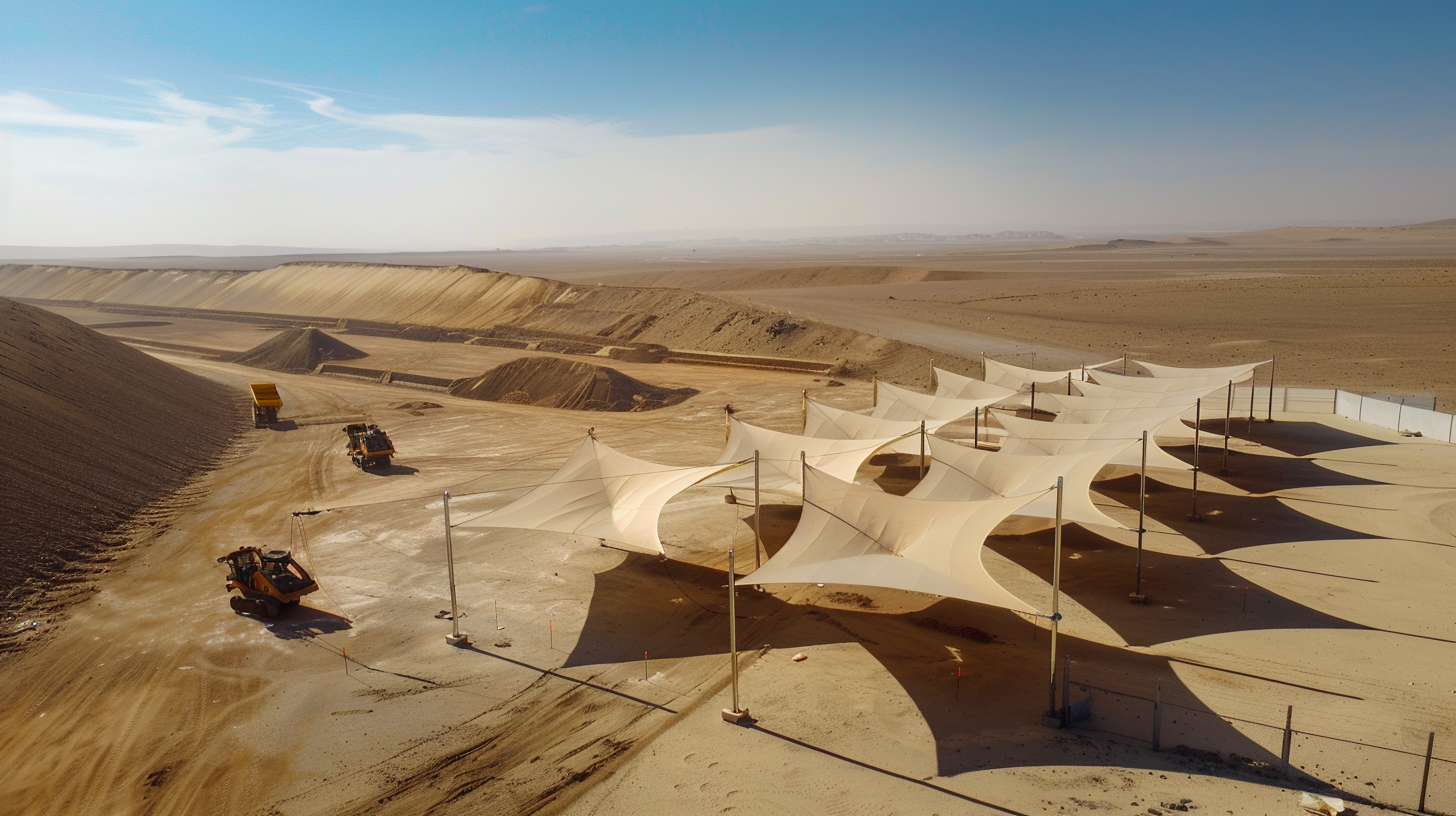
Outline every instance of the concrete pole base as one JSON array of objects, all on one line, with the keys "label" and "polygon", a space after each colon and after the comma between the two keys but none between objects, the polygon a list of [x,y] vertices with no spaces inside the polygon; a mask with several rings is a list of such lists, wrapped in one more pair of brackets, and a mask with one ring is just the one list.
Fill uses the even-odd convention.
[{"label": "concrete pole base", "polygon": [[1202,515],[1189,515],[1186,520],[1193,522],[1202,523],[1204,520]]},{"label": "concrete pole base", "polygon": [[722,710],[722,719],[726,722],[733,724],[748,725],[752,724],[754,720],[746,709],[736,712],[726,708]]},{"label": "concrete pole base", "polygon": [[451,646],[462,647],[470,645],[470,638],[468,634],[462,632],[458,635],[448,633],[445,637],[445,642]]},{"label": "concrete pole base", "polygon": [[1060,715],[1046,714],[1041,717],[1041,725],[1048,728],[1061,729],[1063,725]]},{"label": "concrete pole base", "polygon": [[1146,604],[1148,600],[1146,595],[1134,592],[1129,594],[1129,601],[1133,603],[1142,604]]}]

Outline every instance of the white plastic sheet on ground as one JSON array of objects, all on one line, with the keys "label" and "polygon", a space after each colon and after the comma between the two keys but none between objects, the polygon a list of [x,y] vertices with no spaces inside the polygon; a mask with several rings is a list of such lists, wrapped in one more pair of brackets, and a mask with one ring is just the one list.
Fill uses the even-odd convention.
[{"label": "white plastic sheet on ground", "polygon": [[1272,361],[1268,360],[1232,366],[1200,368],[1179,367],[1155,364],[1138,360],[1133,360],[1139,365],[1146,369],[1153,378],[1199,378],[1214,380],[1241,382],[1252,377],[1254,369]]},{"label": "white plastic sheet on ground", "polygon": [[994,527],[1037,495],[964,502],[941,502],[906,498],[846,482],[811,468],[806,479],[803,515],[792,537],[761,568],[736,582],[741,585],[817,583],[891,588],[945,596],[1028,613],[1035,609],[1003,588],[987,572],[981,559],[985,539]]},{"label": "white plastic sheet on ground", "polygon": [[[1009,453],[1028,454],[1044,453],[1053,455],[1085,452],[1099,446],[1099,442],[1107,440],[1128,441],[1128,447],[1120,451],[1109,463],[1137,467],[1141,464],[1141,436],[1143,429],[1138,422],[1120,422],[1096,424],[1047,422],[1002,415],[998,419],[1006,428],[1008,434],[1000,449]],[[1150,438],[1147,455],[1147,463],[1150,468],[1161,468],[1177,470],[1191,470],[1191,466],[1162,450]]]},{"label": "white plastic sheet on ground", "polygon": [[944,397],[918,392],[883,382],[877,382],[877,403],[871,415],[877,418],[900,420],[926,421],[927,431],[932,431],[950,422],[969,416],[978,409],[982,410],[1000,400],[1003,396],[992,396],[964,399]]},{"label": "white plastic sheet on ground", "polygon": [[937,368],[933,368],[936,381],[935,396],[957,399],[977,399],[992,398],[1005,399],[1013,396],[1017,393],[1016,389],[1007,388],[974,378]]},{"label": "white plastic sheet on ground", "polygon": [[588,436],[569,460],[540,485],[504,507],[471,518],[455,526],[466,529],[507,528],[551,531],[603,539],[656,555],[664,552],[657,528],[661,510],[673,496],[725,468],[721,465],[698,467],[673,467],[627,456]]},{"label": "white plastic sheet on ground", "polygon": [[[911,498],[940,501],[970,501],[1021,495],[1053,485],[1058,477],[1064,478],[1063,517],[1064,521],[1129,529],[1095,507],[1090,492],[1092,483],[1101,468],[1115,457],[1128,443],[1112,440],[1090,445],[1083,452],[1054,455],[1010,453],[978,449],[930,436],[928,440],[934,459],[924,479],[905,496]],[[1054,493],[1041,496],[1016,511],[1014,515],[1056,519],[1056,497]]]},{"label": "white plastic sheet on ground", "polygon": [[1051,383],[1065,383],[1070,375],[1073,382],[1085,380],[1097,368],[1115,363],[1120,363],[1121,359],[1064,370],[1046,371],[1020,367],[983,357],[985,382],[1018,391],[1029,389],[1032,383],[1044,384]]},{"label": "white plastic sheet on ground", "polygon": [[801,452],[808,464],[847,481],[852,481],[859,467],[878,450],[895,441],[895,437],[875,439],[825,439],[774,431],[750,425],[730,416],[728,441],[715,463],[727,468],[703,482],[711,486],[751,489],[754,483],[752,459],[756,450],[760,454],[760,489],[797,494],[801,489]]}]

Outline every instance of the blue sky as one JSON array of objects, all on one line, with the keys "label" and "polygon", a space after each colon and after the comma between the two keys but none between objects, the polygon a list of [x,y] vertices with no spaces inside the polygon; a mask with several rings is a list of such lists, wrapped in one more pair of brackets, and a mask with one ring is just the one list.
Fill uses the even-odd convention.
[{"label": "blue sky", "polygon": [[1456,5],[1448,2],[1342,3],[852,3],[625,4],[369,3],[16,3],[0,4],[0,244],[47,245],[177,242],[428,249],[537,245],[580,236],[850,232],[891,228],[950,230],[1051,229],[1068,232],[1222,229],[1296,223],[1385,223],[1456,216]]}]

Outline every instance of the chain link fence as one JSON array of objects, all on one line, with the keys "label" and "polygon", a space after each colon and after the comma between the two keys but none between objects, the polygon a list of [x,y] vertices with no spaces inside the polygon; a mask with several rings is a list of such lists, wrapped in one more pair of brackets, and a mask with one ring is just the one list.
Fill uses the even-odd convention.
[{"label": "chain link fence", "polygon": [[[1102,672],[1092,667],[1069,663],[1064,682],[1063,718],[1068,726],[1142,742],[1157,750],[1167,750],[1268,778],[1295,779],[1305,777],[1332,786],[1350,799],[1422,813],[1456,816],[1456,742],[1431,732],[1407,735],[1403,745],[1381,745],[1297,727],[1292,705],[1280,712],[1267,705],[1250,717],[1227,716],[1215,712],[1187,692],[1162,689],[1161,682],[1140,694],[1130,690],[1146,684],[1133,678]],[[1402,730],[1391,725],[1390,731],[1398,736]]]}]

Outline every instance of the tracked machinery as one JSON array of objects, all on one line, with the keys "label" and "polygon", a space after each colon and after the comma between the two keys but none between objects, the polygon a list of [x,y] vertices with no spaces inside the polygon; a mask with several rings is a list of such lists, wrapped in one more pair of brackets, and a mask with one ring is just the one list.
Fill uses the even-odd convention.
[{"label": "tracked machinery", "polygon": [[385,431],[372,423],[353,423],[344,427],[343,431],[348,438],[345,450],[354,464],[362,469],[389,466],[392,457],[395,453],[394,446]]},{"label": "tracked machinery", "polygon": [[291,549],[296,539],[305,555],[307,551],[307,537],[304,527],[304,517],[319,514],[320,510],[301,510],[292,512],[288,550],[281,549],[265,550],[259,547],[242,547],[217,559],[217,563],[228,565],[227,581],[224,588],[230,595],[230,605],[236,612],[275,619],[285,608],[295,607],[304,596],[322,589],[318,583],[304,566],[294,558]]},{"label": "tracked machinery", "polygon": [[225,590],[240,593],[231,597],[230,604],[235,611],[271,618],[276,617],[284,608],[296,605],[302,597],[319,589],[317,581],[285,550],[265,551],[257,547],[243,547],[217,559],[218,563],[226,563],[229,569]]}]

